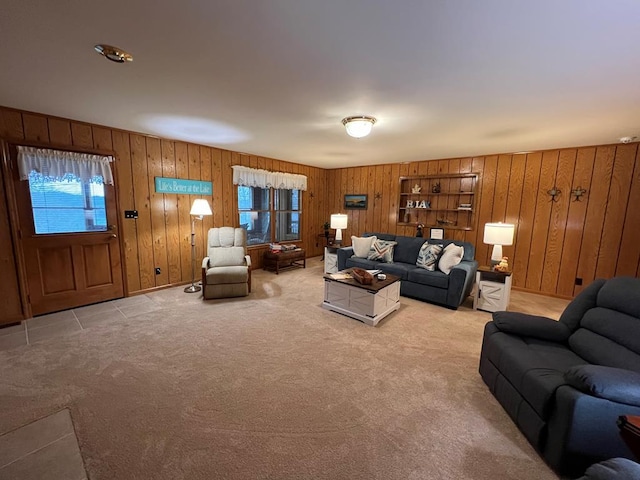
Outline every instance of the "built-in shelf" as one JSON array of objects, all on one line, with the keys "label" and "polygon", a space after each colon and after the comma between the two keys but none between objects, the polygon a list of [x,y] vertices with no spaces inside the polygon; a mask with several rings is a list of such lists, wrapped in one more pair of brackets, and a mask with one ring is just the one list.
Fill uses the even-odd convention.
[{"label": "built-in shelf", "polygon": [[[472,230],[474,226],[473,219],[475,207],[474,202],[478,177],[478,173],[470,173],[466,174],[446,174],[426,176],[400,177],[400,197],[398,207],[398,225],[409,225],[414,226],[419,223],[427,227],[438,227],[448,229]],[[458,208],[464,204],[472,206],[469,208]]]}]

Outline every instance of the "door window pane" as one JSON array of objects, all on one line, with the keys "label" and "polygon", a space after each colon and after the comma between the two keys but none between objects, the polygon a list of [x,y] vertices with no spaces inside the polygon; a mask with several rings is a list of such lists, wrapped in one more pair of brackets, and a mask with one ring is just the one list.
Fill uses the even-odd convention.
[{"label": "door window pane", "polygon": [[68,174],[61,178],[54,178],[46,177],[33,171],[29,176],[29,185],[35,230],[35,234],[72,233],[103,231],[107,231],[107,224],[103,181],[102,177],[95,177],[89,182],[83,182],[76,176]]}]

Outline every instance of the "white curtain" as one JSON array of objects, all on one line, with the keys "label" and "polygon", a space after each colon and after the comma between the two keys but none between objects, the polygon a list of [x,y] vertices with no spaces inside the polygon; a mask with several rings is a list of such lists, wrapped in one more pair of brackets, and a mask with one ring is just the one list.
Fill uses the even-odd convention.
[{"label": "white curtain", "polygon": [[61,179],[68,174],[72,174],[84,181],[89,182],[96,176],[101,176],[105,184],[114,184],[110,164],[113,160],[113,156],[106,156],[28,147],[18,145],[18,167],[21,180],[28,180],[30,172],[35,171],[46,177],[54,179]]},{"label": "white curtain", "polygon": [[237,165],[233,165],[233,183],[237,185],[266,188],[271,188],[297,190],[307,191],[307,177],[303,175],[280,172],[274,172],[258,169],[254,169]]}]

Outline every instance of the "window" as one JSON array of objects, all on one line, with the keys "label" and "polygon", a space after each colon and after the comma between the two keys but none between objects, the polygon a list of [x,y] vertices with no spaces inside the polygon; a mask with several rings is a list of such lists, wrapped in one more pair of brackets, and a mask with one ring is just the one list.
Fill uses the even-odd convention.
[{"label": "window", "polygon": [[[301,213],[300,190],[276,189],[242,186],[238,186],[238,204],[240,227],[247,229],[247,245],[255,245],[273,242],[300,240],[300,221]],[[274,234],[272,234],[271,223],[273,217],[275,219]]]},{"label": "window", "polygon": [[67,174],[60,178],[51,178],[32,171],[28,178],[35,230],[35,234],[73,233],[99,231],[107,231],[107,225],[103,178],[99,176],[94,177],[89,181],[83,181],[72,174]]}]

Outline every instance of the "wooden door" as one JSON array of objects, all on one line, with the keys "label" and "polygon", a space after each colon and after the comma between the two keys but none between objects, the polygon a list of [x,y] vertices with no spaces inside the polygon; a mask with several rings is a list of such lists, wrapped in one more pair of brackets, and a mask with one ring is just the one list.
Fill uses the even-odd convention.
[{"label": "wooden door", "polygon": [[[14,183],[18,208],[20,246],[24,255],[29,302],[34,316],[123,297],[124,292],[120,245],[117,228],[116,194],[114,185],[103,185],[104,208],[101,214],[101,225],[92,225],[93,231],[62,233],[44,233],[37,231],[32,196],[28,180],[19,180],[17,171],[14,167]],[[68,214],[60,207],[61,217],[77,213],[78,208]]]}]

